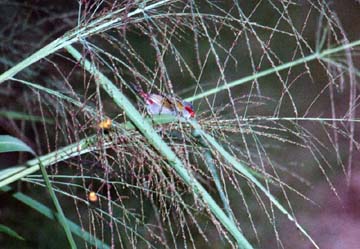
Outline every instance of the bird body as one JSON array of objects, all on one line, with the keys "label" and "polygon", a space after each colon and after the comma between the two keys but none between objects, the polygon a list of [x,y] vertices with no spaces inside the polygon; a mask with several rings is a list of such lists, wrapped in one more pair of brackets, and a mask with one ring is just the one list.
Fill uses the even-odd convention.
[{"label": "bird body", "polygon": [[146,104],[146,108],[149,114],[154,115],[164,114],[171,115],[175,115],[173,116],[179,115],[185,118],[191,118],[195,117],[195,113],[192,104],[188,102],[178,98],[174,97],[168,97],[163,95],[151,93],[146,93],[137,87],[135,89],[144,100]]}]

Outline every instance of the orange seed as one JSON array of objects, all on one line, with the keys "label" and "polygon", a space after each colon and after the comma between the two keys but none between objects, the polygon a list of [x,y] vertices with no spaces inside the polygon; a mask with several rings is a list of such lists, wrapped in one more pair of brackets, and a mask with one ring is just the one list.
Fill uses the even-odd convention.
[{"label": "orange seed", "polygon": [[88,195],[88,197],[89,201],[94,202],[95,202],[99,199],[98,198],[95,192],[93,191],[91,191]]},{"label": "orange seed", "polygon": [[111,128],[112,123],[111,119],[108,118],[104,120],[99,123],[98,126],[100,128],[105,129],[107,130]]}]

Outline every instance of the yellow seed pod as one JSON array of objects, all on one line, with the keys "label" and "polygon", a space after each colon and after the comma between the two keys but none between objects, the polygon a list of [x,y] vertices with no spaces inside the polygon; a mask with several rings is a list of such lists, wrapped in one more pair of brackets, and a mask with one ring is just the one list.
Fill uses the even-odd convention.
[{"label": "yellow seed pod", "polygon": [[97,194],[93,191],[92,191],[88,194],[88,198],[90,202],[95,202],[99,199],[98,198]]},{"label": "yellow seed pod", "polygon": [[100,128],[106,130],[110,129],[112,124],[112,120],[108,118],[104,120],[99,123],[98,126]]}]

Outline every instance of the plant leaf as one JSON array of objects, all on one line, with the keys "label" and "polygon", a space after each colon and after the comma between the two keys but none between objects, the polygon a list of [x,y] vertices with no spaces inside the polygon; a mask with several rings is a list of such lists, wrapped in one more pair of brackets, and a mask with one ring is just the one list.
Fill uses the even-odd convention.
[{"label": "plant leaf", "polygon": [[261,190],[278,209],[281,212],[286,215],[289,220],[293,222],[303,235],[304,234],[314,246],[316,248],[320,248],[313,239],[301,225],[297,222],[296,218],[291,215],[286,209],[271,193],[261,182],[252,175],[251,171],[249,171],[247,167],[242,164],[219,144],[214,137],[211,136],[201,129],[200,125],[194,120],[190,120],[189,122],[195,130],[194,134],[197,134],[201,136],[214,148],[215,148],[218,153],[222,155],[225,160],[234,167],[234,169],[243,175],[251,182]]},{"label": "plant leaf", "polygon": [[[43,204],[22,193],[18,192],[11,193],[11,195],[19,201],[28,206],[32,208],[41,214],[45,216],[50,219],[54,220],[58,219],[58,213],[54,212],[49,208]],[[66,219],[66,221],[71,231],[75,234],[88,242],[92,245],[93,245],[97,248],[108,249],[110,248],[110,246],[100,240],[95,236],[91,234],[82,228],[77,224],[68,219]],[[12,188],[8,186],[0,187],[0,191],[8,192],[12,190]]]},{"label": "plant leaf", "polygon": [[249,249],[253,247],[244,236],[241,232],[236,223],[229,218],[203,186],[199,183],[183,164],[182,162],[174,152],[155,130],[151,124],[145,121],[143,117],[123,93],[103,74],[89,61],[83,57],[75,48],[69,45],[66,49],[83,67],[85,69],[94,76],[97,82],[109,95],[118,106],[124,111],[127,116],[140,131],[151,145],[167,160],[169,164],[178,174],[186,184],[190,186],[195,194],[202,199],[204,203],[219,221],[236,240],[240,248],[244,248]]},{"label": "plant leaf", "polygon": [[35,155],[35,153],[30,147],[20,140],[18,138],[7,135],[0,135],[0,153],[10,152],[14,152],[21,151],[28,152],[34,155]]},{"label": "plant leaf", "polygon": [[0,111],[0,116],[3,116],[10,119],[23,120],[31,121],[36,122],[44,122],[50,124],[54,124],[54,122],[53,120],[48,118],[44,118],[40,116],[30,115],[25,113],[13,111]]},{"label": "plant leaf", "polygon": [[6,226],[2,224],[0,224],[0,233],[4,233],[19,240],[26,240],[21,236],[15,231],[7,226]]}]

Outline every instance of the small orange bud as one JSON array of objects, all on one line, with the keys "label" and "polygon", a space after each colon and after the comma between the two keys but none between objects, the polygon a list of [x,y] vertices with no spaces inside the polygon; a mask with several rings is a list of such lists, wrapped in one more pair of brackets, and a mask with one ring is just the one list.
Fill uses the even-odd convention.
[{"label": "small orange bud", "polygon": [[92,191],[88,194],[88,198],[90,202],[95,202],[99,199],[98,198],[95,192],[93,191]]},{"label": "small orange bud", "polygon": [[110,129],[112,124],[112,120],[108,118],[102,121],[98,124],[98,127],[106,130]]}]

